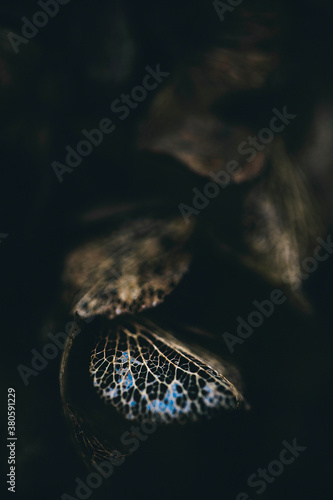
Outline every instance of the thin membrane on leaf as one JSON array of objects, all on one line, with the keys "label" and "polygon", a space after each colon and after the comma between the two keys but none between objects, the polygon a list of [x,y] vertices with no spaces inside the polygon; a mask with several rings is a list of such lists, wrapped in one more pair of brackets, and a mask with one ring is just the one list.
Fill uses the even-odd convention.
[{"label": "thin membrane on leaf", "polygon": [[103,399],[114,407],[128,420],[140,420],[148,418],[157,423],[196,421],[203,417],[208,417],[220,409],[236,409],[243,399],[232,383],[223,376],[224,367],[211,356],[210,362],[207,356],[194,353],[170,334],[156,325],[141,318],[135,319],[130,317],[118,324],[109,324],[105,335],[100,338],[92,354],[90,369],[94,385]]}]

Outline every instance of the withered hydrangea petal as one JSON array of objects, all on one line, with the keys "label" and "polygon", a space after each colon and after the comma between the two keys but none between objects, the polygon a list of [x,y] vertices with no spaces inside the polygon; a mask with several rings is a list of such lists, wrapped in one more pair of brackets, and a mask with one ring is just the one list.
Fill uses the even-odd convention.
[{"label": "withered hydrangea petal", "polygon": [[103,399],[114,407],[128,420],[137,420],[148,419],[157,423],[196,421],[203,417],[208,417],[220,409],[237,409],[243,399],[235,387],[221,374],[226,371],[222,364],[210,357],[210,365],[206,355],[199,355],[183,344],[172,335],[155,324],[140,317],[137,319],[130,317],[117,324],[113,322],[106,326],[106,330],[99,340],[91,358],[90,370],[94,385]]},{"label": "withered hydrangea petal", "polygon": [[112,319],[118,315],[129,312],[133,313],[148,308],[153,307],[162,302],[165,296],[171,292],[188,269],[190,261],[190,254],[184,247],[193,229],[193,224],[186,224],[182,217],[157,220],[148,218],[130,222],[106,236],[95,239],[82,245],[70,253],[65,262],[64,279],[66,287],[66,297],[69,301],[74,295],[76,299],[72,305],[72,313],[77,312],[80,316],[85,318],[100,314]]}]

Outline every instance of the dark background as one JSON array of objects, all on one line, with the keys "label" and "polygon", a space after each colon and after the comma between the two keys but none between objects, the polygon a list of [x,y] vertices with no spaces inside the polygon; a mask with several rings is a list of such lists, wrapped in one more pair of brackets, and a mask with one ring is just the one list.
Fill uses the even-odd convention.
[{"label": "dark background", "polygon": [[[73,217],[104,202],[115,204],[152,197],[163,197],[178,205],[200,181],[194,174],[167,167],[153,164],[147,171],[133,144],[137,127],[149,104],[149,98],[123,122],[117,122],[117,129],[60,184],[51,167],[52,160],[64,161],[64,146],[78,144],[82,128],[94,128],[102,117],[111,117],[110,102],[142,81],[145,66],[160,63],[162,70],[173,72],[199,50],[223,43],[225,32],[232,29],[232,19],[222,24],[210,2],[143,2],[121,1],[79,2],[72,0],[26,45],[21,44],[19,54],[14,53],[6,37],[6,29],[20,34],[23,14],[30,19],[39,8],[36,2],[10,2],[1,6],[1,157],[1,232],[9,235],[0,244],[1,286],[1,317],[4,415],[6,387],[15,387],[17,399],[17,498],[60,498],[65,491],[74,496],[75,477],[86,478],[87,471],[76,456],[62,412],[58,382],[59,356],[25,387],[17,371],[17,364],[30,365],[32,347],[40,352],[45,342],[43,333],[57,309],[63,256],[76,235]],[[331,398],[332,308],[333,261],[331,256],[306,282],[305,290],[314,308],[314,314],[308,317],[286,304],[234,355],[246,384],[246,396],[253,408],[250,413],[224,416],[207,425],[177,430],[167,436],[154,434],[113,477],[92,494],[92,498],[200,498],[206,496],[233,500],[240,491],[249,491],[251,499],[258,496],[245,485],[249,475],[278,457],[284,439],[290,442],[294,439],[308,448],[260,497],[274,499],[320,499],[329,497],[332,466],[331,419],[328,411]],[[318,197],[328,233],[333,220],[332,202],[331,135],[333,129],[332,94],[332,7],[330,2],[272,4],[272,8],[284,8],[285,32],[281,48],[288,76],[281,92],[300,114],[299,124],[286,138],[290,150],[304,162],[304,170]],[[261,279],[236,263],[220,268],[221,285],[206,278],[216,269],[197,267],[200,290],[214,290],[216,303],[223,303],[231,318],[245,314],[253,300],[268,295],[271,288]],[[315,125],[321,130],[319,140],[314,141]]]}]

